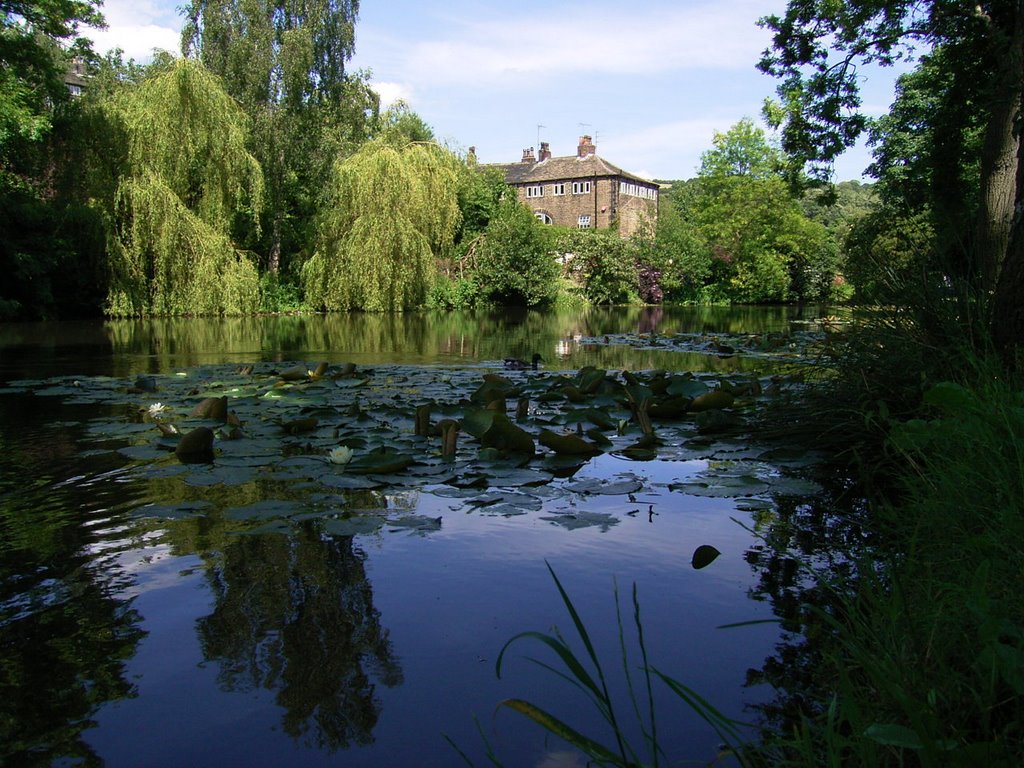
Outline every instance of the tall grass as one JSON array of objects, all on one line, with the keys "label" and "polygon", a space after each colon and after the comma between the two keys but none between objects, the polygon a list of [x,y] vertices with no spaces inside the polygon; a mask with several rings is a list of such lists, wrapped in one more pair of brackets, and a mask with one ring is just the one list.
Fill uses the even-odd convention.
[{"label": "tall grass", "polygon": [[[665,753],[660,740],[654,687],[663,684],[713,728],[724,746],[720,757],[734,755],[746,766],[740,747],[749,737],[749,726],[727,717],[694,690],[651,665],[648,655],[636,584],[631,593],[632,623],[624,620],[617,586],[614,593],[618,631],[617,657],[626,686],[626,701],[616,701],[609,686],[609,672],[573,602],[552,567],[546,564],[570,619],[579,649],[556,628],[550,633],[527,631],[514,636],[503,646],[496,661],[496,675],[502,677],[505,656],[511,647],[525,641],[533,641],[553,654],[555,663],[532,657],[531,661],[577,689],[605,723],[610,742],[604,743],[572,726],[561,717],[533,703],[517,698],[503,700],[500,705],[523,715],[584,754],[591,765],[615,768],[655,768],[679,764]],[[502,766],[501,761],[484,737],[488,759],[494,766]],[[452,743],[465,762],[474,765],[466,754]],[[629,732],[639,732],[639,739],[631,740]],[[630,623],[635,634],[631,636],[628,630]]]},{"label": "tall grass", "polygon": [[862,525],[870,532],[869,543],[848,554],[856,566],[840,573],[806,567],[824,601],[806,608],[805,630],[816,635],[815,689],[819,694],[789,731],[769,737],[777,765],[1024,765],[1024,467],[1024,392],[984,342],[982,303],[965,296],[909,296],[906,305],[879,312],[855,329],[832,340],[820,370],[828,371],[802,399],[789,403],[769,421],[827,449],[854,468],[869,503]]}]

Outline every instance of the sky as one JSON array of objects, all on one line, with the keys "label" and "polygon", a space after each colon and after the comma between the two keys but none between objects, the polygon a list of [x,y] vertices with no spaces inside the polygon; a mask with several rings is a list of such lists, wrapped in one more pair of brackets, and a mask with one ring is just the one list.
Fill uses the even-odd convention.
[{"label": "sky", "polygon": [[[459,152],[474,146],[480,162],[518,162],[524,149],[548,141],[554,156],[575,154],[580,135],[592,135],[599,155],[627,171],[647,178],[684,179],[696,175],[701,153],[711,148],[715,132],[724,132],[745,116],[759,121],[763,100],[774,95],[777,82],[755,69],[762,52],[770,43],[769,33],[757,25],[758,18],[785,10],[785,0],[588,0],[518,0],[514,2],[472,2],[466,0],[362,0],[356,30],[356,52],[348,68],[366,70],[384,105],[401,98],[432,127],[437,137]],[[86,32],[100,53],[116,46],[140,63],[149,59],[155,47],[178,52],[182,18],[177,9],[182,0],[106,0],[102,9],[109,29]],[[896,71],[861,69],[863,108],[872,117],[884,113],[892,100]],[[859,179],[872,158],[863,144],[848,151],[836,164],[836,180]]]}]

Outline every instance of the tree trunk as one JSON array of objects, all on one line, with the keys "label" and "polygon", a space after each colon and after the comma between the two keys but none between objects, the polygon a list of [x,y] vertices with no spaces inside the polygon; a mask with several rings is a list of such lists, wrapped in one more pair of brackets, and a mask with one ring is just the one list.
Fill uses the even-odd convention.
[{"label": "tree trunk", "polygon": [[1016,111],[1014,116],[1018,122],[1010,132],[1017,145],[1014,198],[1007,235],[1008,241],[1004,257],[1000,266],[992,303],[991,326],[993,342],[1008,367],[1020,369],[1024,364],[1024,215],[1024,142],[1020,142],[1021,107],[1024,103],[1024,3],[1018,3],[1013,28],[1013,38],[1007,58],[1015,60]]},{"label": "tree trunk", "polygon": [[991,44],[996,48],[996,59],[1002,64],[993,75],[993,97],[980,158],[981,195],[973,246],[973,270],[981,279],[981,286],[986,292],[994,289],[998,281],[1002,262],[1007,251],[1014,222],[1015,205],[1021,199],[1018,193],[1018,140],[1022,85],[1024,81],[1024,21],[1019,3],[1004,29],[994,28],[990,30]]}]

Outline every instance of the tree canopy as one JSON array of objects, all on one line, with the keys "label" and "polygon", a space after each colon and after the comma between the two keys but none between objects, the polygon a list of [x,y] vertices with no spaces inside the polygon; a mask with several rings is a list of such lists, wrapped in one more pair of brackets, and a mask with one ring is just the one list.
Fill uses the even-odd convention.
[{"label": "tree canopy", "polygon": [[263,266],[271,273],[290,268],[286,257],[312,252],[316,215],[337,154],[351,154],[370,134],[378,109],[378,96],[368,87],[364,73],[349,73],[345,68],[354,51],[358,0],[229,0],[225,2],[191,0],[184,10],[187,19],[182,32],[182,49],[223,79],[227,92],[241,103],[253,124],[252,148],[265,174],[268,202],[261,228],[243,233],[246,243],[260,254]]},{"label": "tree canopy", "polygon": [[[964,4],[950,0],[884,0],[854,0],[840,4],[821,0],[790,0],[784,15],[768,16],[762,23],[773,31],[773,44],[759,63],[762,70],[781,79],[783,147],[799,169],[807,165],[817,177],[828,178],[834,159],[864,131],[869,123],[861,110],[858,66],[865,63],[890,64],[913,56],[915,46],[937,52],[918,67],[915,84],[904,80],[904,93],[889,127],[925,127],[923,154],[931,200],[942,207],[935,212],[945,222],[973,221],[956,243],[963,285],[981,298],[989,296],[990,333],[1009,360],[1024,338],[1024,231],[1017,212],[1024,203],[1024,175],[1019,174],[1021,98],[1024,87],[1024,6],[1011,0]],[[909,144],[888,146],[920,173],[921,167],[908,152],[913,138],[909,132],[889,130],[893,143],[899,133]],[[912,93],[919,100],[916,108],[908,96]]]},{"label": "tree canopy", "polygon": [[245,116],[216,78],[195,61],[181,58],[127,92],[115,105],[127,137],[127,171],[117,190],[114,203],[115,235],[112,242],[112,279],[107,310],[113,315],[167,314],[234,314],[254,311],[258,305],[258,279],[255,265],[232,245],[228,230],[238,214],[256,218],[262,204],[263,182],[258,162],[247,150],[248,126]]},{"label": "tree canopy", "polygon": [[330,200],[321,219],[316,251],[303,268],[302,275],[309,304],[331,310],[397,311],[422,305],[436,272],[436,260],[450,251],[460,223],[458,196],[461,163],[450,151],[434,143],[409,143],[398,146],[380,138],[366,143],[357,153],[336,163],[330,193]]},{"label": "tree canopy", "polygon": [[80,36],[82,26],[100,27],[105,23],[99,11],[100,0],[53,0],[43,3],[20,0],[3,0],[0,21],[0,161],[5,160],[18,141],[38,141],[49,129],[53,104],[68,100],[68,91],[64,83],[64,75],[72,58],[76,56],[92,56],[88,41]]}]

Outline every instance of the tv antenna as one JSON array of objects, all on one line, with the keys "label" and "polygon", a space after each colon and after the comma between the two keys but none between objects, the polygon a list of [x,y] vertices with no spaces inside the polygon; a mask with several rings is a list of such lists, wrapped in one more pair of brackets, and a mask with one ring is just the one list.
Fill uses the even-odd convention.
[{"label": "tv antenna", "polygon": [[539,152],[540,143],[541,129],[546,128],[546,125],[537,124],[536,129],[537,127],[537,146]]}]

